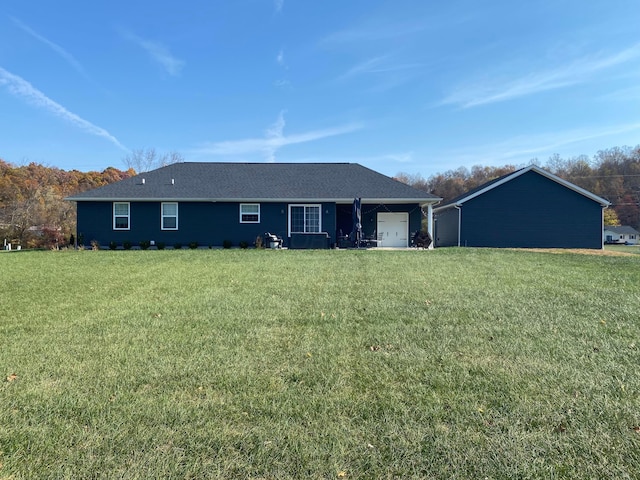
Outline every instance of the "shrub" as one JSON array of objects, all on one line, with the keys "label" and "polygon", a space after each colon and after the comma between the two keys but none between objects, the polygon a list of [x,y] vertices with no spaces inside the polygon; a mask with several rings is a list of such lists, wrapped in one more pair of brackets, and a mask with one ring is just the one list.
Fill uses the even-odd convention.
[{"label": "shrub", "polygon": [[173,247],[175,249],[182,249],[182,243],[178,242],[176,242]]},{"label": "shrub", "polygon": [[165,242],[158,242],[156,245],[158,250],[164,250],[166,246]]},{"label": "shrub", "polygon": [[232,241],[228,240],[224,240],[223,243],[223,248],[227,249],[231,248],[233,244]]},{"label": "shrub", "polygon": [[263,239],[260,235],[256,237],[255,243],[255,247],[258,249],[264,248],[263,247]]},{"label": "shrub", "polygon": [[139,247],[143,250],[147,250],[150,246],[150,241],[146,240],[144,240],[139,242]]},{"label": "shrub", "polygon": [[132,247],[132,242],[127,240],[125,241],[123,241],[123,248],[126,250],[130,250]]},{"label": "shrub", "polygon": [[109,249],[112,250],[116,250],[117,247],[117,243],[114,241],[110,241],[109,244]]},{"label": "shrub", "polygon": [[242,241],[239,243],[239,247],[242,249],[247,249],[248,247],[248,242],[244,241]]},{"label": "shrub", "polygon": [[93,251],[97,251],[100,250],[100,244],[97,240],[93,240],[89,243],[91,244],[91,248]]},{"label": "shrub", "polygon": [[190,250],[191,249],[197,249],[198,247],[198,242],[190,242],[188,246]]}]

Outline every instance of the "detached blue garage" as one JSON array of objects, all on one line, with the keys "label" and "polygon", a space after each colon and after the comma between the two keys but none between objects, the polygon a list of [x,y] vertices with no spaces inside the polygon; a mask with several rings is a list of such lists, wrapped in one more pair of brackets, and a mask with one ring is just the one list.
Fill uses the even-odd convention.
[{"label": "detached blue garage", "polygon": [[508,248],[572,248],[603,249],[603,209],[609,206],[609,202],[536,166],[532,165],[491,181],[434,209],[435,231],[435,247],[456,246]]}]

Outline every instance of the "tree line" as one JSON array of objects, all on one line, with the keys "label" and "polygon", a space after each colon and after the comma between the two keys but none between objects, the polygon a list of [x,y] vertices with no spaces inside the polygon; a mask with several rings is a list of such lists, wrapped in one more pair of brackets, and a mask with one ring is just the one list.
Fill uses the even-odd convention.
[{"label": "tree line", "polygon": [[5,240],[9,243],[18,243],[24,248],[53,247],[66,245],[73,242],[72,236],[75,231],[76,223],[75,203],[63,200],[68,196],[115,182],[135,175],[135,171],[131,168],[125,171],[110,167],[102,171],[81,172],[77,170],[68,171],[35,163],[19,166],[8,163],[0,159],[0,243],[0,249]]},{"label": "tree line", "polygon": [[185,161],[181,154],[175,151],[159,152],[154,148],[135,149],[122,159],[127,168],[126,170],[109,167],[100,172],[96,171],[82,172],[75,170],[68,171],[35,163],[19,166],[8,163],[0,159],[0,249],[5,242],[18,244],[26,248],[51,248],[74,244],[74,233],[76,229],[76,211],[75,204],[63,200],[66,197],[128,178],[142,172],[174,163]]},{"label": "tree line", "polygon": [[[605,225],[628,225],[640,230],[640,145],[635,147],[617,147],[599,151],[592,157],[582,155],[565,159],[556,154],[543,163],[533,158],[529,164],[535,164],[555,175],[603,198],[611,202],[611,206],[605,211]],[[432,175],[426,179],[419,174],[400,173],[394,178],[414,187],[443,198],[443,204],[487,182],[525,167],[525,165],[508,165],[496,167],[476,165],[469,169],[463,167]]]},{"label": "tree line", "polygon": [[[125,161],[127,171],[109,167],[100,172],[96,171],[82,172],[75,170],[68,171],[35,163],[20,166],[11,164],[0,159],[0,241],[16,242],[26,248],[62,246],[74,242],[72,237],[76,228],[76,216],[75,203],[64,201],[65,197],[125,179],[136,174],[136,170],[141,171],[183,160],[181,155],[176,153],[159,154],[152,149],[134,151]],[[592,158],[584,155],[565,159],[556,154],[542,164],[535,158],[532,163],[611,202],[611,208],[605,210],[605,223],[609,225],[628,225],[640,230],[640,146],[635,147],[616,147],[598,152]],[[512,172],[525,166],[507,165],[498,167],[477,165],[469,169],[462,167],[433,175],[425,179],[418,174],[399,173],[395,178],[414,187],[441,197],[444,203],[489,181]]]}]

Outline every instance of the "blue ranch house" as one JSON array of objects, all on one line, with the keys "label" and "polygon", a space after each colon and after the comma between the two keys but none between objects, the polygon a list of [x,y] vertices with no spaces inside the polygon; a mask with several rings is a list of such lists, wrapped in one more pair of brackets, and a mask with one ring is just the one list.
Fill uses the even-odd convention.
[{"label": "blue ranch house", "polygon": [[282,238],[288,248],[327,248],[337,244],[353,231],[353,205],[355,197],[360,200],[362,238],[376,239],[376,244],[388,247],[408,247],[413,233],[421,229],[423,215],[427,216],[429,232],[432,236],[432,207],[441,199],[357,164],[349,163],[229,163],[183,162],[173,164],[66,198],[77,203],[77,238],[82,245],[97,244],[103,248],[111,244],[123,245],[127,242],[135,246],[143,242],[167,246],[196,244],[200,246],[251,245],[267,232]]}]

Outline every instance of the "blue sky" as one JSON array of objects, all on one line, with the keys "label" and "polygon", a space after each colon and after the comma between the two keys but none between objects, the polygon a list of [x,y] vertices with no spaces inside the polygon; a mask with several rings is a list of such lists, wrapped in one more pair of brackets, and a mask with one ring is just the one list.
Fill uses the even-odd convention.
[{"label": "blue sky", "polygon": [[425,176],[462,166],[524,164],[536,157],[542,164],[554,153],[567,158],[616,146],[640,144],[640,5],[637,0],[480,1],[376,0],[197,0],[186,2],[113,0],[109,2],[43,1],[4,3],[0,10],[0,158],[12,163],[36,162],[65,169],[101,170],[109,166],[124,168],[123,158],[133,149],[155,148],[159,152],[177,151],[188,161],[313,162],[356,162],[389,175],[403,172]]}]

